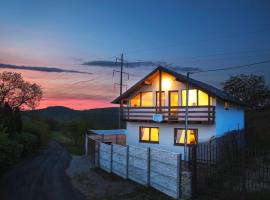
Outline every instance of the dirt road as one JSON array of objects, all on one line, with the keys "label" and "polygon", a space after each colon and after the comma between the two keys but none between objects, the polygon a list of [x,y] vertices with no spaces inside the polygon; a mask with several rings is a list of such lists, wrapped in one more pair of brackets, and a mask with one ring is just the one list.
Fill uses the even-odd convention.
[{"label": "dirt road", "polygon": [[0,194],[1,200],[70,200],[86,200],[82,193],[75,189],[70,182],[69,177],[66,175],[65,170],[68,166],[70,159],[70,155],[62,146],[55,142],[50,142],[48,149],[39,154],[38,156],[21,164],[16,167],[11,171],[3,176],[0,180]]}]

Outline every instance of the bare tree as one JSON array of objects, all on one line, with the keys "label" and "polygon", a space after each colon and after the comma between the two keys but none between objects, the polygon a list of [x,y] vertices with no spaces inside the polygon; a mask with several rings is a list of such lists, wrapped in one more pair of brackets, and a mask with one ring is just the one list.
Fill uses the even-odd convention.
[{"label": "bare tree", "polygon": [[38,84],[25,81],[21,75],[21,74],[14,72],[3,72],[1,73],[0,74],[0,104],[4,104],[7,103],[14,109],[18,108],[21,109],[33,109],[37,106],[41,99],[43,95],[42,89],[41,88]]},{"label": "bare tree", "polygon": [[270,90],[269,86],[265,83],[265,80],[263,76],[251,75],[247,75],[242,74],[235,76],[231,76],[225,83],[223,88],[226,92],[242,101],[244,103],[251,109],[254,109],[263,108],[270,105]]}]

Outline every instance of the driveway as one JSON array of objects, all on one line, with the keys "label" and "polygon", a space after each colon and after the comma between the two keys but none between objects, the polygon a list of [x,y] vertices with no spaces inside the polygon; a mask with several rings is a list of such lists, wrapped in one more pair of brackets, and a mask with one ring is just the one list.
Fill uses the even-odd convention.
[{"label": "driveway", "polygon": [[70,178],[66,175],[65,171],[68,166],[70,160],[70,156],[68,152],[62,146],[57,143],[52,141],[49,144],[48,148],[36,157],[21,164],[16,167],[11,171],[3,176],[0,180],[0,195],[1,199],[6,200],[74,200],[85,200],[84,195],[74,188],[70,182]]}]

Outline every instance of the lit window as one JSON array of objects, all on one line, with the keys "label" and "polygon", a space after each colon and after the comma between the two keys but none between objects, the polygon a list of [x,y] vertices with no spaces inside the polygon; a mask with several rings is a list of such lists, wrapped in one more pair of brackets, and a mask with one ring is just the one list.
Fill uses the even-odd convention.
[{"label": "lit window", "polygon": [[[198,90],[198,98],[199,106],[208,106],[208,94],[200,90]],[[211,101],[211,97],[210,100],[210,105],[212,105]]]},{"label": "lit window", "polygon": [[227,110],[229,109],[229,104],[226,100],[224,103],[224,109]]},{"label": "lit window", "polygon": [[[197,106],[197,91],[196,89],[193,89],[189,90],[188,106]],[[186,90],[182,90],[182,106],[186,106]]]},{"label": "lit window", "polygon": [[159,128],[155,127],[140,127],[140,141],[143,142],[158,143],[159,141]]},{"label": "lit window", "polygon": [[[175,142],[174,140],[175,145],[184,145],[185,143],[185,129],[180,128],[176,128],[174,134]],[[187,143],[188,145],[197,144],[197,130],[195,129],[188,129],[187,136]]]},{"label": "lit window", "polygon": [[142,92],[141,95],[141,106],[144,107],[152,107],[153,105],[153,93],[151,92]]},{"label": "lit window", "polygon": [[[165,106],[165,93],[163,90],[161,93],[161,105],[162,107]],[[159,100],[160,102],[159,96],[160,92],[156,92],[156,105],[158,108],[159,104]]]},{"label": "lit window", "polygon": [[[210,98],[210,105],[212,105],[212,98],[206,93],[200,90],[195,89],[191,89],[190,91],[189,89],[189,94],[188,105],[191,106],[208,106],[208,98]],[[186,106],[186,90],[182,90],[182,106]]]},{"label": "lit window", "polygon": [[132,98],[130,102],[132,108],[133,107],[140,107],[140,93],[138,94],[134,97]]},{"label": "lit window", "polygon": [[169,94],[170,106],[178,106],[178,91],[170,91]]}]

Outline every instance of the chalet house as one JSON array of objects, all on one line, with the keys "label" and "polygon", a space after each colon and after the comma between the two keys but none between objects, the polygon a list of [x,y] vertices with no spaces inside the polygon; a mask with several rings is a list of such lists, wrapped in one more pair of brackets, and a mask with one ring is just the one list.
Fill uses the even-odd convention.
[{"label": "chalet house", "polygon": [[[183,153],[185,130],[186,85],[187,77],[169,69],[162,67],[158,67],[129,89],[120,97],[116,98],[112,103],[121,104],[122,112],[122,120],[127,121],[126,140],[127,144],[136,146],[160,148],[180,153]],[[224,92],[212,86],[194,79],[189,78],[188,118],[188,129],[187,144],[194,144],[207,141],[214,137],[218,137],[229,131],[244,128],[244,108],[241,102]]]}]

